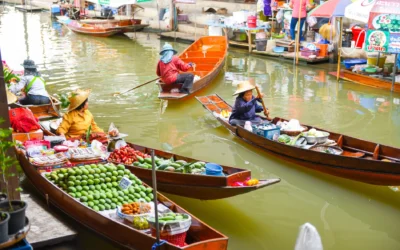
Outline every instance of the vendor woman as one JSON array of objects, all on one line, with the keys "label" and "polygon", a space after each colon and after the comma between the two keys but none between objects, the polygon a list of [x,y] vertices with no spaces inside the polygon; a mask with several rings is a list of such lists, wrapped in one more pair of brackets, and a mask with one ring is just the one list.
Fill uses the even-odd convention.
[{"label": "vendor woman", "polygon": [[236,99],[235,104],[233,108],[232,113],[229,119],[229,123],[234,126],[240,125],[244,125],[246,121],[250,121],[252,123],[259,123],[263,120],[255,114],[264,111],[265,116],[268,117],[269,113],[269,110],[264,110],[262,106],[256,102],[262,102],[261,98],[264,96],[261,92],[261,96],[254,97],[252,91],[255,87],[249,81],[245,81],[238,84],[236,92],[232,95],[239,95]]},{"label": "vendor woman", "polygon": [[186,72],[193,67],[194,63],[189,63],[187,64],[181,60],[178,56],[176,56],[177,52],[170,44],[166,43],[163,47],[160,53],[160,60],[158,63],[156,73],[161,79],[163,83],[168,84],[180,84],[181,86],[179,92],[186,94],[190,94],[194,79],[194,74],[190,73],[180,73],[180,71]]},{"label": "vendor woman", "polygon": [[98,127],[91,112],[88,109],[88,98],[90,94],[91,90],[82,90],[78,89],[71,94],[69,98],[70,103],[68,111],[63,117],[63,119],[60,125],[57,130],[57,135],[64,135],[67,139],[71,139],[75,138],[79,139],[83,137],[91,125],[91,132],[96,133],[105,133],[102,129]]}]

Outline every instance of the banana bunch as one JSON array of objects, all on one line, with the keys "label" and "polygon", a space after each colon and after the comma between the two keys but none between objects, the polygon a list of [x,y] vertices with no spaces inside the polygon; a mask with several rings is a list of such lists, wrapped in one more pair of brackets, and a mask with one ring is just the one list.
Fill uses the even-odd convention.
[{"label": "banana bunch", "polygon": [[320,29],[319,30],[320,35],[325,39],[327,40],[331,40],[331,36],[333,39],[336,35],[336,31],[334,27],[329,23],[322,25]]},{"label": "banana bunch", "polygon": [[229,119],[230,113],[230,112],[226,110],[222,110],[221,112],[221,116],[227,119],[228,117]]}]

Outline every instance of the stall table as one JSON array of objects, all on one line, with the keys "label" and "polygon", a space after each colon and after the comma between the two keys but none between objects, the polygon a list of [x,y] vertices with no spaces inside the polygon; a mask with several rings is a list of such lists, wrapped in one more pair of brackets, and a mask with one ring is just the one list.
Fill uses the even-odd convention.
[{"label": "stall table", "polygon": [[[234,45],[245,46],[249,48],[249,53],[251,53],[253,48],[256,46],[252,44],[251,33],[251,31],[258,30],[262,30],[266,31],[271,27],[267,26],[259,26],[254,28],[250,28],[246,26],[229,26],[224,24],[214,23],[207,23],[206,27],[212,26],[213,27],[219,27],[223,29],[224,33],[227,38],[228,43]],[[239,42],[231,41],[229,41],[228,34],[228,29],[238,30],[240,31],[244,31],[248,37],[248,44]]]}]

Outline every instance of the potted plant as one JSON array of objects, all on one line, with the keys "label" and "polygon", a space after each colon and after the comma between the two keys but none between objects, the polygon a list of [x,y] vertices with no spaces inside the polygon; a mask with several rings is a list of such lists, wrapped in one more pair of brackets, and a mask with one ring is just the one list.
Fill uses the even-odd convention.
[{"label": "potted plant", "polygon": [[[12,148],[15,144],[7,139],[12,135],[12,129],[11,128],[7,129],[0,129],[0,158],[1,176],[3,183],[4,181],[5,190],[1,191],[7,194],[10,188],[8,185],[8,178],[16,175],[10,171],[13,166],[19,166],[18,162],[15,158],[8,155],[7,151]],[[14,234],[25,227],[25,212],[27,205],[27,203],[23,201],[13,200],[6,201],[0,202],[0,212],[8,212],[10,217],[8,221],[8,234]],[[0,124],[4,122],[4,119],[0,117]],[[15,191],[21,191],[21,187],[17,187]]]},{"label": "potted plant", "polygon": [[10,215],[6,212],[0,212],[0,243],[2,243],[8,241],[9,237],[8,236],[8,224],[10,217]]}]

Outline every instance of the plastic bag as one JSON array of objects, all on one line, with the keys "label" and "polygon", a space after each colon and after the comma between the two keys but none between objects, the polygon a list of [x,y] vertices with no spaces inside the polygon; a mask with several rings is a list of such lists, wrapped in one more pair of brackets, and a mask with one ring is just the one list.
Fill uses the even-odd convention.
[{"label": "plastic bag", "polygon": [[40,129],[40,126],[38,122],[38,119],[33,115],[32,111],[26,108],[17,108],[9,110],[9,114],[11,126],[12,127],[14,131],[19,132],[27,133],[28,132]]},{"label": "plastic bag", "polygon": [[317,20],[316,17],[310,16],[306,18],[306,20],[309,26],[312,27],[316,24],[317,24]]},{"label": "plastic bag", "polygon": [[119,131],[116,127],[113,122],[112,122],[109,127],[108,134],[109,136],[113,137],[117,137],[119,135]]},{"label": "plastic bag", "polygon": [[264,10],[264,0],[258,0],[257,3],[257,12],[260,12]]},{"label": "plastic bag", "polygon": [[315,227],[311,224],[310,223],[306,223],[300,227],[300,232],[296,242],[295,249],[296,250],[323,250],[322,242],[319,234]]},{"label": "plastic bag", "polygon": [[282,22],[284,15],[284,13],[282,9],[280,10],[279,10],[276,16],[277,22],[280,23]]}]

